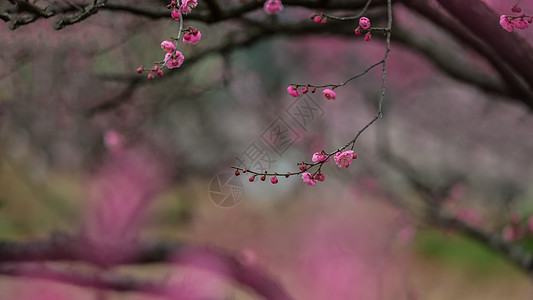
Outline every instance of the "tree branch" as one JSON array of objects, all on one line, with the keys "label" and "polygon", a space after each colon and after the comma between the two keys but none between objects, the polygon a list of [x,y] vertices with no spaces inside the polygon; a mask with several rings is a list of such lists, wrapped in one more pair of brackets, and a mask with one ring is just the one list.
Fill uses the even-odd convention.
[{"label": "tree branch", "polygon": [[[278,300],[289,300],[293,299],[272,277],[258,267],[245,264],[225,251],[215,247],[200,246],[181,243],[158,242],[131,245],[131,249],[136,249],[129,255],[125,255],[119,264],[130,264],[134,265],[156,263],[173,263],[192,266],[205,269],[227,277],[240,284],[249,288],[267,299]],[[0,242],[0,263],[11,262],[79,261],[90,263],[99,266],[110,267],[102,263],[101,257],[89,254],[93,247],[81,238],[64,234],[53,234],[49,240],[38,240],[22,242]],[[224,264],[224,271],[195,260],[188,260],[184,258],[189,254],[210,256]]]}]

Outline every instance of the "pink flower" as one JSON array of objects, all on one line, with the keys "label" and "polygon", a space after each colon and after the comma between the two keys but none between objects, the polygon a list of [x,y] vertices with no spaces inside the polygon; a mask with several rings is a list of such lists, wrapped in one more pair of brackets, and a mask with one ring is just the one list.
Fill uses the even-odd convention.
[{"label": "pink flower", "polygon": [[514,20],[514,26],[519,29],[527,29],[529,25],[529,23],[525,20],[522,18],[518,18]]},{"label": "pink flower", "polygon": [[371,24],[369,19],[365,17],[362,17],[361,19],[360,17],[359,24],[363,29],[368,30],[370,28]]},{"label": "pink flower", "polygon": [[357,35],[361,35],[362,33],[361,27],[358,26],[355,30],[355,34]]},{"label": "pink flower", "polygon": [[190,13],[192,9],[196,7],[198,3],[197,0],[183,0],[183,2],[180,7],[180,10],[185,14]]},{"label": "pink flower", "polygon": [[339,152],[336,154],[334,158],[335,162],[339,168],[348,168],[352,161],[353,157],[353,152],[352,150],[348,150],[350,151]]},{"label": "pink flower", "polygon": [[174,44],[171,42],[166,40],[161,43],[161,48],[165,51],[169,53],[170,53],[174,52],[176,48]]},{"label": "pink flower", "polygon": [[[313,162],[316,163],[322,162],[326,160],[327,155],[325,153],[321,152],[317,152],[313,154],[312,159]],[[329,157],[328,160],[326,161],[329,161]]]},{"label": "pink flower", "polygon": [[292,96],[295,97],[299,97],[300,95],[300,94],[297,88],[293,86],[289,86],[287,89],[288,93]]},{"label": "pink flower", "polygon": [[273,15],[277,14],[283,10],[283,6],[281,1],[279,0],[267,0],[264,5],[264,10],[267,14],[272,15]]},{"label": "pink flower", "polygon": [[315,186],[317,181],[317,180],[313,178],[313,177],[310,172],[306,172],[302,174],[302,178],[304,182],[305,183],[310,186]]},{"label": "pink flower", "polygon": [[327,98],[325,99],[331,100],[335,100],[336,98],[336,93],[332,90],[330,89],[326,89],[322,91],[323,95]]},{"label": "pink flower", "polygon": [[371,32],[367,32],[364,36],[364,40],[366,41],[370,41],[372,37]]},{"label": "pink flower", "polygon": [[313,177],[318,181],[319,181],[323,182],[325,179],[325,175],[322,173],[318,173]]},{"label": "pink flower", "polygon": [[196,29],[194,29],[189,32],[186,33],[183,38],[183,43],[185,43],[196,44],[201,38],[201,32]]},{"label": "pink flower", "polygon": [[173,9],[171,13],[171,17],[176,20],[179,20],[181,15],[180,11],[176,9]]},{"label": "pink flower", "polygon": [[500,24],[506,31],[511,32],[515,29],[514,28],[513,24],[506,15],[501,15],[500,18]]},{"label": "pink flower", "polygon": [[171,53],[167,53],[165,56],[165,60],[167,60],[166,65],[169,69],[176,68],[180,67],[182,64],[184,60],[184,56],[183,55],[180,51],[176,51],[173,55]]}]

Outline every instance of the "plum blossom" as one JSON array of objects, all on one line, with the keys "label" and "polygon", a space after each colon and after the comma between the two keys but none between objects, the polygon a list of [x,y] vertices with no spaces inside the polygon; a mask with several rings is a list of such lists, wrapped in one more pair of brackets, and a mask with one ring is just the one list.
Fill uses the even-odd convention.
[{"label": "plum blossom", "polygon": [[168,53],[165,56],[165,60],[167,60],[166,65],[169,69],[176,68],[180,67],[182,64],[184,60],[184,56],[183,55],[180,51],[176,51],[174,54]]},{"label": "plum blossom", "polygon": [[176,47],[172,42],[166,40],[161,43],[161,48],[165,51],[169,53],[171,53],[175,51]]},{"label": "plum blossom", "polygon": [[[327,156],[324,152],[315,152],[312,157],[312,159],[313,163],[317,163],[325,161]],[[328,160],[326,161],[329,161],[329,157]]]},{"label": "plum blossom", "polygon": [[198,4],[197,0],[183,0],[183,2],[180,7],[181,12],[185,14],[190,13],[192,9],[196,7]]},{"label": "plum blossom", "polygon": [[300,95],[300,93],[297,88],[293,86],[289,86],[287,89],[288,93],[292,96],[295,97],[299,97]]},{"label": "plum blossom", "polygon": [[264,5],[264,10],[267,14],[271,15],[275,15],[282,11],[283,9],[283,5],[281,1],[279,0],[267,0]]},{"label": "plum blossom", "polygon": [[500,24],[506,31],[511,32],[514,30],[514,26],[510,19],[505,15],[501,15],[500,18]]},{"label": "plum blossom", "polygon": [[278,180],[276,176],[272,177],[271,178],[271,183],[273,184],[277,184],[278,182]]},{"label": "plum blossom", "polygon": [[176,20],[179,20],[181,15],[180,11],[176,9],[173,9],[171,13],[171,17]]},{"label": "plum blossom", "polygon": [[371,24],[369,19],[365,17],[363,17],[359,19],[359,23],[360,27],[361,27],[366,30],[368,30],[370,28]]},{"label": "plum blossom", "polygon": [[339,152],[336,154],[334,158],[335,162],[339,168],[348,168],[352,161],[353,157],[353,150],[348,150],[350,151]]},{"label": "plum blossom", "polygon": [[518,18],[514,20],[514,26],[518,29],[527,29],[529,25],[529,23],[525,20],[522,18]]},{"label": "plum blossom", "polygon": [[314,180],[315,179],[318,181],[323,182],[325,179],[325,175],[322,173],[318,173],[314,176]]},{"label": "plum blossom", "polygon": [[370,41],[372,38],[372,36],[370,32],[367,32],[364,36],[364,40],[366,41]]},{"label": "plum blossom", "polygon": [[201,34],[198,30],[193,28],[184,35],[183,39],[183,43],[185,43],[196,44],[201,38]]},{"label": "plum blossom", "polygon": [[302,174],[302,178],[304,182],[305,183],[310,186],[315,186],[317,181],[310,172],[306,172]]},{"label": "plum blossom", "polygon": [[323,95],[327,98],[325,99],[331,100],[335,100],[336,98],[336,94],[333,90],[329,89],[324,89],[322,93],[323,93]]}]

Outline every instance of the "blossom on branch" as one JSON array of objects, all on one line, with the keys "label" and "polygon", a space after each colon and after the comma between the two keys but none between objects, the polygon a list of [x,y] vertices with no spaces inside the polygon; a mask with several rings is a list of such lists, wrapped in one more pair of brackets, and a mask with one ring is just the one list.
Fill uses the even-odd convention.
[{"label": "blossom on branch", "polygon": [[182,64],[184,60],[184,56],[183,55],[180,51],[176,51],[174,54],[168,53],[165,56],[165,60],[167,60],[166,65],[169,69],[176,68],[180,67]]},{"label": "blossom on branch", "polygon": [[196,7],[198,3],[197,0],[183,0],[183,2],[180,7],[181,12],[185,14],[186,14],[190,13],[192,9]]},{"label": "blossom on branch", "polygon": [[176,47],[172,42],[166,40],[161,43],[161,48],[165,51],[169,53],[171,53],[175,51]]},{"label": "blossom on branch", "polygon": [[302,174],[302,178],[304,182],[310,186],[315,186],[317,181],[317,179],[315,179],[311,173],[307,172],[306,172]]},{"label": "blossom on branch", "polygon": [[324,91],[323,89],[323,95],[327,98],[325,99],[331,100],[335,100],[336,98],[336,94],[333,90],[329,89],[325,89]]},{"label": "blossom on branch", "polygon": [[369,19],[365,17],[363,17],[359,19],[359,26],[366,30],[368,30],[370,28],[371,24]]},{"label": "blossom on branch", "polygon": [[348,168],[351,163],[354,156],[354,151],[352,150],[348,150],[350,151],[339,152],[336,154],[334,158],[335,162],[339,168]]},{"label": "blossom on branch", "polygon": [[300,95],[300,93],[297,88],[293,86],[289,86],[287,89],[287,91],[291,96],[295,97],[299,97]]},{"label": "blossom on branch", "polygon": [[283,5],[281,1],[279,0],[267,0],[264,5],[264,10],[267,14],[271,15],[275,15],[282,11],[283,9]]}]

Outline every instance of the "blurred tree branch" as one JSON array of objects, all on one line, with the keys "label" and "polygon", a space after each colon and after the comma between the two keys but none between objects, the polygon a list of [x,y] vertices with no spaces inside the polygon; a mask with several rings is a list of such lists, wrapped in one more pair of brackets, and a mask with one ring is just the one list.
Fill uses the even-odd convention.
[{"label": "blurred tree branch", "polygon": [[[173,263],[201,268],[225,276],[239,284],[251,289],[266,299],[288,300],[293,298],[270,275],[256,266],[245,263],[221,249],[215,247],[191,245],[180,242],[157,242],[153,243],[140,243],[131,245],[131,249],[138,249],[130,255],[125,255],[117,264],[126,265],[135,265],[159,263]],[[84,262],[103,267],[111,267],[105,262],[105,251],[98,250],[99,256],[86,255],[93,246],[80,237],[55,232],[49,239],[20,242],[9,242],[5,241],[0,243],[0,272],[9,275],[16,273],[16,269],[11,264],[15,262],[58,262],[75,261]],[[220,269],[196,260],[191,260],[180,257],[188,255],[211,256],[225,265],[222,274]],[[60,280],[64,277],[63,273],[55,271],[44,275]],[[110,282],[114,288],[122,287],[125,279]],[[86,282],[83,276],[79,275],[72,280],[79,279],[89,285],[96,282]]]}]

